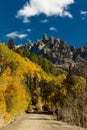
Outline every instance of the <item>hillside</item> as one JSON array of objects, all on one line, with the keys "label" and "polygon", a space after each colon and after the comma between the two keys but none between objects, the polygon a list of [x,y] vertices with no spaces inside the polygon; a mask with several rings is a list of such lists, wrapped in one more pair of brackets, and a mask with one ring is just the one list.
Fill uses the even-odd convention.
[{"label": "hillside", "polygon": [[47,81],[51,80],[51,77],[46,74],[39,66],[30,61],[26,58],[23,58],[19,55],[11,50],[9,50],[7,46],[2,44],[0,44],[0,114],[5,120],[7,122],[16,115],[22,112],[23,111],[27,110],[28,107],[31,102],[31,96],[29,90],[28,86],[27,88],[28,82],[28,77],[32,77],[31,78],[32,81],[35,76],[40,81],[42,79],[47,80]]},{"label": "hillside", "polygon": [[87,70],[86,72],[87,68],[87,46],[83,46],[79,48],[75,48],[74,46],[68,46],[68,45],[65,40],[61,40],[58,38],[54,38],[52,35],[49,39],[48,36],[45,34],[44,34],[42,39],[35,42],[30,42],[26,44],[25,44],[24,48],[29,51],[34,53],[38,55],[42,55],[54,64],[59,67],[65,69],[63,70],[68,70],[70,65],[71,65],[75,74],[80,75],[87,77]]},{"label": "hillside", "polygon": [[66,76],[66,74],[59,74],[58,76],[54,76],[48,72],[47,74],[39,65],[38,65],[32,62],[27,58],[23,57],[7,47],[7,45],[1,44],[0,45],[0,121],[4,120],[2,125],[12,120],[15,116],[21,114],[19,113],[27,111],[25,112],[39,111],[37,112],[46,111],[50,111],[56,114],[54,115],[57,120],[61,120],[69,123],[84,127],[87,127],[87,79],[84,78],[73,74],[71,68]]}]

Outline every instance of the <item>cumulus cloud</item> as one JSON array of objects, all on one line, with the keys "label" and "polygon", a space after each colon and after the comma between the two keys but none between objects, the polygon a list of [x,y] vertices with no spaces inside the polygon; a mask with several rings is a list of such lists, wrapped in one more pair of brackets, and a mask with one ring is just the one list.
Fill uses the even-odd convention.
[{"label": "cumulus cloud", "polygon": [[55,31],[56,32],[57,31],[55,27],[50,27],[49,30],[51,31]]},{"label": "cumulus cloud", "polygon": [[28,34],[20,34],[20,33],[16,31],[17,32],[12,32],[8,34],[5,35],[9,38],[18,38],[22,39],[28,36],[26,35]]},{"label": "cumulus cloud", "polygon": [[63,17],[66,16],[70,18],[71,18],[73,17],[71,13],[69,11],[69,5],[74,3],[74,0],[30,0],[29,2],[25,3],[25,5],[17,12],[17,16],[16,17],[18,18],[23,17],[25,22],[26,20],[26,19],[31,17],[34,16],[42,14],[45,14],[47,16],[54,16],[54,15]]},{"label": "cumulus cloud", "polygon": [[42,20],[41,19],[41,23],[46,23],[50,22],[46,19]]}]

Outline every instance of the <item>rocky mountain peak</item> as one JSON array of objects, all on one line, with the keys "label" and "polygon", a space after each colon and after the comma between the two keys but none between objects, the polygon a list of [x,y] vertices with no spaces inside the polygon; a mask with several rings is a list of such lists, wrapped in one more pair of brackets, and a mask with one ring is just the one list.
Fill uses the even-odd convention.
[{"label": "rocky mountain peak", "polygon": [[[51,35],[49,39],[46,33],[45,35],[44,33],[43,38],[43,39],[36,42],[29,43],[25,45],[25,48],[30,51],[37,54],[38,55],[42,55],[49,60],[54,64],[64,69],[69,69],[70,64],[72,64],[73,68],[74,68],[75,72],[76,73],[78,74],[83,72],[84,75],[85,71],[86,69],[87,71],[87,46],[83,46],[79,48],[75,48],[74,46],[69,46],[66,42],[66,41],[58,39],[60,38],[55,38],[52,36]],[[84,67],[84,72],[83,70]],[[86,73],[87,75],[87,72]]]}]

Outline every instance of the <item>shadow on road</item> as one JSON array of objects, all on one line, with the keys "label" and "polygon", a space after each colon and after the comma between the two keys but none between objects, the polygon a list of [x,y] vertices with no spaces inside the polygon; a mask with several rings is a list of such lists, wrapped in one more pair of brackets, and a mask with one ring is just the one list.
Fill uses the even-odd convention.
[{"label": "shadow on road", "polygon": [[42,112],[34,112],[24,111],[28,114],[41,114],[52,115],[54,113],[52,111]]},{"label": "shadow on road", "polygon": [[50,120],[52,119],[40,118],[28,118],[28,120]]}]

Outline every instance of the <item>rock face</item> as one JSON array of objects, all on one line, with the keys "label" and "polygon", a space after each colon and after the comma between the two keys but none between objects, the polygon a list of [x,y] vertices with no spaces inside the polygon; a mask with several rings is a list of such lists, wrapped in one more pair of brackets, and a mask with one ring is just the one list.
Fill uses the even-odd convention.
[{"label": "rock face", "polygon": [[71,64],[74,71],[77,75],[80,75],[87,76],[87,46],[83,46],[79,48],[75,48],[74,46],[68,46],[66,42],[66,41],[61,40],[58,38],[54,38],[52,35],[49,39],[46,33],[45,35],[44,33],[43,38],[43,39],[36,42],[29,43],[25,44],[25,47],[23,47],[31,52],[36,53],[38,55],[42,55],[49,60],[54,64],[57,66],[67,70],[68,69]]},{"label": "rock face", "polygon": [[47,34],[44,34],[43,36],[43,40],[42,40],[45,44],[48,40],[48,38]]}]

